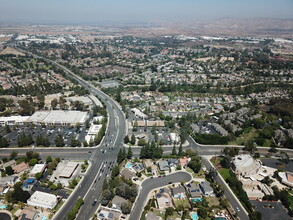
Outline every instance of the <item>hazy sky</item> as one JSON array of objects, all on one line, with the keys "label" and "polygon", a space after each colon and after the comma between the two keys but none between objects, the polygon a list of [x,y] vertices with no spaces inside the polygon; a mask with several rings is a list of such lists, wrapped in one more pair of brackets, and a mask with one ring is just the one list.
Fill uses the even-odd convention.
[{"label": "hazy sky", "polygon": [[103,23],[126,23],[145,22],[192,21],[202,19],[210,19],[227,17],[234,18],[248,18],[259,17],[282,18],[288,18],[293,19],[293,0],[0,0],[0,22],[17,22],[48,23],[94,24]]}]

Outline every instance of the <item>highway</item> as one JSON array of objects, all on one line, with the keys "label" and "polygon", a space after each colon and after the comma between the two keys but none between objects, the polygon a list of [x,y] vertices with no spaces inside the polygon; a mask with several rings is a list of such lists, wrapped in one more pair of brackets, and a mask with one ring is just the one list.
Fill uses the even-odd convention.
[{"label": "highway", "polygon": [[[82,79],[63,66],[55,62],[45,58],[43,58],[64,70],[66,74],[75,79],[79,84],[88,89],[89,89],[92,94],[97,96],[106,106],[108,114],[108,126],[106,134],[99,147],[91,148],[20,148],[0,149],[0,157],[8,157],[11,151],[16,150],[20,156],[31,150],[40,153],[40,156],[44,159],[48,156],[57,157],[68,160],[80,160],[89,159],[91,166],[79,185],[79,188],[72,193],[68,200],[54,217],[55,220],[63,219],[74,206],[78,198],[84,198],[84,204],[76,218],[82,220],[91,218],[99,203],[93,204],[96,198],[98,201],[101,195],[103,181],[111,172],[112,166],[116,161],[117,155],[120,147],[122,147],[124,138],[126,133],[126,123],[124,115],[117,103],[114,101],[107,95]],[[149,191],[153,188],[161,187],[167,183],[177,181],[178,174],[174,176],[171,175],[158,179],[147,180],[143,183],[141,193],[138,198],[133,210],[134,213],[141,213],[145,199]],[[219,146],[209,145],[201,145],[197,143],[190,137],[188,137],[189,144],[186,148],[192,149],[198,151],[200,155],[219,155],[222,149],[228,146],[224,145]],[[229,195],[229,190],[225,190],[225,194],[235,209],[237,202],[233,196]],[[140,148],[133,147],[134,156],[139,156]],[[164,148],[164,154],[170,154],[172,150],[172,147]],[[293,152],[289,149],[280,149],[291,156]],[[263,152],[262,155],[267,154],[268,149],[260,148]],[[136,219],[137,215],[131,214],[131,220]],[[186,177],[182,177],[178,181],[181,182]],[[36,58],[42,58],[42,57],[32,54]],[[221,180],[217,180],[222,186]],[[248,219],[244,217],[240,219]],[[20,49],[20,51],[27,52]],[[172,181],[168,179],[173,178]],[[239,216],[243,214],[240,212]],[[235,146],[239,147],[243,146]]]},{"label": "highway", "polygon": [[[84,151],[80,150],[80,155],[74,157],[74,159],[80,158],[81,159],[89,159],[91,165],[89,169],[79,185],[79,189],[73,192],[67,201],[55,215],[53,219],[59,220],[65,218],[70,210],[72,210],[78,198],[84,198],[84,204],[79,213],[76,219],[84,220],[85,219],[90,219],[96,210],[98,203],[94,206],[92,205],[94,201],[99,199],[101,195],[103,182],[106,177],[111,174],[112,166],[116,161],[119,149],[122,145],[122,142],[126,134],[126,127],[124,115],[119,105],[107,95],[70,71],[70,70],[56,62],[39,56],[20,49],[19,50],[30,54],[36,58],[42,58],[64,70],[65,73],[70,77],[74,79],[82,86],[89,90],[92,94],[96,96],[105,104],[108,114],[108,125],[106,134],[98,148],[86,149]],[[78,148],[74,148],[69,155],[62,150],[62,158],[68,159],[68,156],[76,155],[79,150]],[[41,152],[43,158],[49,153],[38,149],[33,149],[36,151]],[[55,149],[50,150],[51,156],[55,156],[54,152],[59,149]],[[61,157],[61,154],[56,154],[60,157]]]},{"label": "highway", "polygon": [[191,181],[192,178],[190,174],[186,172],[181,171],[162,177],[160,177],[152,179],[148,179],[143,182],[140,189],[139,195],[136,200],[134,204],[134,206],[130,214],[129,220],[136,220],[140,219],[143,209],[146,204],[148,196],[151,190],[165,186],[172,183],[179,183],[183,181],[187,182]]}]

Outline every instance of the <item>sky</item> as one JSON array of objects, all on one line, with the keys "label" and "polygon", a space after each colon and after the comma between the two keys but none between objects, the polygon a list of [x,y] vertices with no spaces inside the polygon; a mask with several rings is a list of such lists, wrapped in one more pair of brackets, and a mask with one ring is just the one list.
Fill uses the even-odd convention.
[{"label": "sky", "polygon": [[180,22],[201,20],[223,18],[254,18],[258,17],[267,18],[272,18],[293,19],[293,0],[0,0],[0,22],[27,22],[37,24],[85,24],[122,23],[150,23],[173,22]]}]

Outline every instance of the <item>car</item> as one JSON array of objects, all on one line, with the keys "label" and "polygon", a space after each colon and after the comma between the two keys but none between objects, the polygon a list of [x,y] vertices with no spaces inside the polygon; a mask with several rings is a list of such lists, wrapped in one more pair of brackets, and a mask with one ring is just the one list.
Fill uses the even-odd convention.
[{"label": "car", "polygon": [[96,198],[92,204],[92,206],[95,206],[97,202],[97,200]]},{"label": "car", "polygon": [[168,184],[172,184],[172,182],[168,182]]}]

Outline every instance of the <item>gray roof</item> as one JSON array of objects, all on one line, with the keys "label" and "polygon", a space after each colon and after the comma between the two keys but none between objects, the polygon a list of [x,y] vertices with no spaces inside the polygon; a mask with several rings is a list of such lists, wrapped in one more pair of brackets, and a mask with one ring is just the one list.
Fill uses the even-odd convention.
[{"label": "gray roof", "polygon": [[167,161],[160,161],[158,162],[159,168],[162,172],[163,171],[169,170],[169,165]]},{"label": "gray roof", "polygon": [[199,184],[201,189],[202,189],[204,193],[207,192],[212,192],[213,190],[213,188],[211,187],[209,182],[207,181],[203,181],[205,182],[202,182]]},{"label": "gray roof", "polygon": [[172,188],[172,194],[175,195],[179,193],[186,193],[186,191],[184,187],[180,186],[181,187]]},{"label": "gray roof", "polygon": [[128,201],[123,198],[119,196],[115,195],[113,199],[112,200],[112,204],[116,206],[115,208],[117,208],[121,210],[121,207],[122,203],[126,202]]}]

